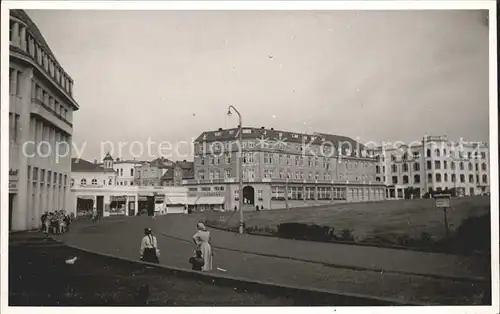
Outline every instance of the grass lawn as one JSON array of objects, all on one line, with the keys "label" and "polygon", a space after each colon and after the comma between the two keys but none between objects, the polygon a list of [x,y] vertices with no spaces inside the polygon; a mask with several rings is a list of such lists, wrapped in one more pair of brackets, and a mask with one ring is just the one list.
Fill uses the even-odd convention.
[{"label": "grass lawn", "polygon": [[[443,210],[435,208],[435,199],[419,199],[416,200],[384,201],[380,202],[333,204],[329,206],[302,208],[298,208],[287,210],[273,210],[257,212],[245,212],[245,219],[246,227],[255,227],[276,229],[280,223],[289,222],[296,222],[334,227],[336,235],[344,229],[350,229],[356,241],[361,241],[367,238],[372,238],[377,236],[398,235],[407,235],[413,238],[419,238],[423,232],[427,232],[436,240],[442,239],[445,235],[444,218]],[[448,224],[451,232],[460,226],[461,222],[470,217],[483,215],[490,213],[490,198],[486,196],[478,196],[474,197],[454,198],[451,201],[451,206],[448,210]],[[238,213],[229,212],[225,213],[206,213],[206,221],[222,227],[234,227],[238,226],[239,217]]]}]

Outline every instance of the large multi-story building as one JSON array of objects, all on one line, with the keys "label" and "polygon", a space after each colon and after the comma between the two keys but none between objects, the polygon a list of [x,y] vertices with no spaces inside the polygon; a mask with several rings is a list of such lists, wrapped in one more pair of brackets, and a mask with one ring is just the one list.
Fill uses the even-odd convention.
[{"label": "large multi-story building", "polygon": [[[305,134],[262,128],[243,127],[242,132],[242,169],[244,185],[243,189],[244,205],[248,209],[257,207],[267,209],[290,207],[324,204],[336,202],[380,200],[385,199],[385,188],[383,182],[376,182],[375,175],[376,160],[372,152],[351,138],[319,133]],[[227,209],[237,209],[239,200],[239,170],[237,157],[239,149],[238,129],[219,129],[215,131],[203,132],[194,142],[194,180],[183,180],[183,184],[187,186],[191,195],[211,197],[214,199],[204,201],[216,205],[222,205]]]},{"label": "large multi-story building", "polygon": [[446,136],[425,136],[421,141],[408,145],[403,145],[396,147],[379,147],[376,152],[379,163],[376,168],[376,180],[387,185],[386,194],[387,199],[399,199],[413,197],[419,198],[428,193],[447,191],[458,196],[468,195],[468,196],[485,194],[490,192],[489,185],[489,149],[487,143],[473,142],[455,142],[448,140]]},{"label": "large multi-story building", "polygon": [[38,228],[41,224],[40,217],[44,211],[65,209],[68,204],[71,163],[72,126],[73,114],[79,107],[73,96],[73,81],[59,63],[36,25],[23,10],[10,10],[10,26],[9,30],[10,48],[10,73],[9,124],[10,128],[9,155],[10,168],[9,175],[9,225],[11,230],[23,230]]}]

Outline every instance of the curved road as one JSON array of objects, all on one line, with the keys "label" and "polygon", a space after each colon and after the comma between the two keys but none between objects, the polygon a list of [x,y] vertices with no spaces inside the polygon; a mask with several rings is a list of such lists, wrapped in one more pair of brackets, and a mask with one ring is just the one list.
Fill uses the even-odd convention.
[{"label": "curved road", "polygon": [[[336,244],[329,244],[238,234],[211,229],[214,248],[214,272],[218,272],[217,267],[225,269],[227,275],[296,286],[307,287],[393,299],[403,302],[455,305],[462,304],[475,304],[481,301],[489,283],[475,280],[456,280],[451,278],[456,276],[473,278],[485,277],[485,266],[488,262],[476,257],[461,257],[449,255]],[[147,217],[117,217],[107,218],[95,225],[87,221],[78,221],[71,232],[57,238],[69,244],[97,252],[138,259],[140,241],[145,227],[152,228],[158,239],[162,264],[184,268],[190,268],[188,261],[194,250],[191,238],[195,231],[195,225],[202,216],[192,215],[168,215],[155,218]]]}]

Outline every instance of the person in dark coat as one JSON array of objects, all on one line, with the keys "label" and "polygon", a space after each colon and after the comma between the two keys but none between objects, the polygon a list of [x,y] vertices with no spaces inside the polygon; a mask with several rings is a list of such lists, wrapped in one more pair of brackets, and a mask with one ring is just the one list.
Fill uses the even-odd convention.
[{"label": "person in dark coat", "polygon": [[141,243],[140,254],[140,259],[145,262],[154,263],[159,263],[159,250],[157,245],[157,241],[156,237],[152,235],[152,230],[149,228],[145,228],[144,232],[145,236],[143,238]]}]

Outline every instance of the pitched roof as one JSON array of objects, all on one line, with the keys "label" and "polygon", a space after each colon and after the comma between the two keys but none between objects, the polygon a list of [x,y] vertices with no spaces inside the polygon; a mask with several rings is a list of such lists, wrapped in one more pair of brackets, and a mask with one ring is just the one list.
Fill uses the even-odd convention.
[{"label": "pitched roof", "polygon": [[128,163],[133,164],[141,164],[145,163],[145,161],[133,160],[121,160],[117,161],[114,161],[114,164],[124,164]]},{"label": "pitched roof", "polygon": [[176,163],[168,159],[161,157],[159,157],[149,162],[149,166],[153,167],[157,167],[161,169],[166,169],[171,167]]},{"label": "pitched roof", "polygon": [[113,159],[109,152],[108,151],[103,159],[104,160],[113,160]]},{"label": "pitched roof", "polygon": [[[250,127],[243,127],[242,139],[255,139],[264,138],[276,141],[281,139],[282,141],[286,142],[310,144],[316,144],[320,145],[322,143],[321,138],[315,135],[285,131],[271,129]],[[238,133],[238,128],[233,128],[231,129],[221,129],[214,131],[207,131],[202,133],[195,141],[204,141],[209,142],[218,141],[233,140],[237,139]]]},{"label": "pitched roof", "polygon": [[178,161],[177,164],[181,167],[182,171],[182,178],[185,179],[194,179],[194,162],[182,161]]},{"label": "pitched roof", "polygon": [[[364,145],[349,137],[317,132],[310,134],[285,131],[263,128],[243,127],[242,139],[257,139],[264,138],[272,141],[276,141],[280,140],[286,143],[296,143],[308,145],[321,145],[325,143],[332,145],[337,148],[341,147],[343,155],[348,155],[348,149],[352,149],[349,155],[353,155],[355,151],[359,148],[360,152],[359,158],[362,152],[367,149]],[[204,132],[194,141],[197,142],[204,141],[208,142],[234,140],[238,135],[238,128],[231,129],[220,129],[216,131],[210,131]]]},{"label": "pitched roof", "polygon": [[104,168],[99,165],[80,158],[72,158],[71,171],[74,172],[95,172],[114,173],[114,169],[110,168]]}]

